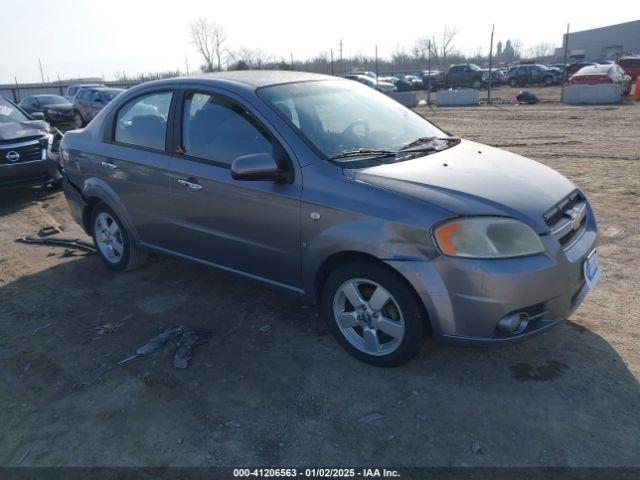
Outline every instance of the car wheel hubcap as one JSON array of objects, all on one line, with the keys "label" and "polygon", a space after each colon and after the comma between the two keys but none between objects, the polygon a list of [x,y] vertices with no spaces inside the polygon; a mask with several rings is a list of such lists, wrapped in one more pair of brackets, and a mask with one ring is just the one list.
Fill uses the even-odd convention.
[{"label": "car wheel hubcap", "polygon": [[396,300],[386,289],[377,283],[366,279],[350,279],[342,284],[337,290],[334,297],[333,306],[334,318],[342,334],[352,346],[365,353],[376,356],[388,355],[397,349],[401,343],[405,332],[405,323],[400,309]]},{"label": "car wheel hubcap", "polygon": [[122,233],[117,223],[112,216],[105,212],[100,212],[96,218],[94,227],[96,242],[99,249],[104,258],[109,262],[115,264],[119,262],[122,258],[124,247]]}]

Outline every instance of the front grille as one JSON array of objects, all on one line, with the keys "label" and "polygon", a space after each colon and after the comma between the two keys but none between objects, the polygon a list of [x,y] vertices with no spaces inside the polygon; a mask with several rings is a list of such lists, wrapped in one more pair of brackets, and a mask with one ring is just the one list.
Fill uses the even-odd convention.
[{"label": "front grille", "polygon": [[587,206],[586,200],[579,191],[576,190],[562,200],[543,215],[545,222],[550,228],[552,235],[564,249],[568,249],[581,237],[585,230]]},{"label": "front grille", "polygon": [[47,173],[38,173],[38,174],[15,176],[8,178],[4,178],[0,177],[0,189],[8,189],[24,187],[36,185],[42,185],[47,183],[51,180],[51,176]]},{"label": "front grille", "polygon": [[[0,144],[0,165],[14,164],[18,164],[31,161],[41,160],[43,157],[43,151],[46,151],[46,139],[35,140]],[[18,157],[17,160],[10,160],[11,157],[15,157],[17,153]]]}]

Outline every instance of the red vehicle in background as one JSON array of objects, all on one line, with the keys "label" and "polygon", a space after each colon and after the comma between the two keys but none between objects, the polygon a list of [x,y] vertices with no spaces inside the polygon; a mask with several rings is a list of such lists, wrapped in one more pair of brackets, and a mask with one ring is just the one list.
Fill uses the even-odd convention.
[{"label": "red vehicle in background", "polygon": [[605,64],[603,65],[595,65],[583,67],[577,72],[569,78],[569,83],[573,85],[592,85],[612,83],[621,85],[622,95],[629,95],[631,91],[632,80],[618,64]]},{"label": "red vehicle in background", "polygon": [[627,56],[619,58],[616,62],[625,72],[625,73],[631,77],[632,81],[635,81],[640,75],[640,56]]}]

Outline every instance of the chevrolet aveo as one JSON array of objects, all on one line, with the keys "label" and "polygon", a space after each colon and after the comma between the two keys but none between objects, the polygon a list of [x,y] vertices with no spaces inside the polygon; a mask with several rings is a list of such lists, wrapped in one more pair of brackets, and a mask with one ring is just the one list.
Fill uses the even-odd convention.
[{"label": "chevrolet aveo", "polygon": [[320,304],[333,335],[350,354],[373,365],[400,365],[418,354],[427,335],[446,343],[468,345],[500,345],[528,338],[562,322],[576,309],[599,277],[596,221],[584,194],[569,180],[548,167],[509,152],[454,137],[383,94],[349,80],[304,72],[234,72],[146,83],[117,96],[84,130],[67,133],[62,142],[64,189],[73,215],[93,238],[101,258],[109,269],[124,271],[141,266],[148,251],[168,253],[274,285]]}]

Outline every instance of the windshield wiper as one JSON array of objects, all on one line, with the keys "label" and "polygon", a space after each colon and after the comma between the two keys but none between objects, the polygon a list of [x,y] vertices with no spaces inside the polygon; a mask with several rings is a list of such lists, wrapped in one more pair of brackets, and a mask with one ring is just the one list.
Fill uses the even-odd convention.
[{"label": "windshield wiper", "polygon": [[[437,137],[421,137],[404,145],[400,147],[399,151],[405,151],[410,149],[430,142],[439,140],[442,141],[449,141],[458,143],[461,139],[458,137]],[[431,149],[435,150],[436,148],[433,147],[426,150],[431,150]]]},{"label": "windshield wiper", "polygon": [[368,156],[381,157],[394,156],[399,152],[388,150],[372,149],[368,149],[360,148],[362,149],[347,150],[340,153],[331,157],[330,160],[335,160],[344,158],[355,157]]}]

